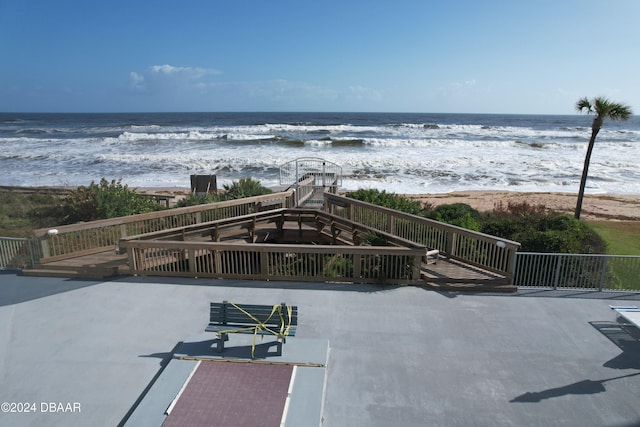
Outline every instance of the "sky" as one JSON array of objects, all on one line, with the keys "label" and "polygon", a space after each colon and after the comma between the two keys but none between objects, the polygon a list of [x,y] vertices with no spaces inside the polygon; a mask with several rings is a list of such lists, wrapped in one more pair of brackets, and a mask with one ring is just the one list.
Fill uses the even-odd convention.
[{"label": "sky", "polygon": [[0,112],[165,112],[218,111],[494,113],[509,114],[575,114],[575,102],[582,97],[604,96],[640,111],[640,0],[482,0],[361,0],[226,0],[149,1],[145,0],[0,0]]}]

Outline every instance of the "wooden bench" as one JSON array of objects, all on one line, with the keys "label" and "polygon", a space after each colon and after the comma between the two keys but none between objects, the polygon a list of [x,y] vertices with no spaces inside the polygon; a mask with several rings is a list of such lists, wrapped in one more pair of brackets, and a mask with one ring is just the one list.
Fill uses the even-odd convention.
[{"label": "wooden bench", "polygon": [[278,355],[282,354],[282,343],[286,342],[286,336],[295,336],[297,324],[297,306],[288,306],[284,303],[273,305],[259,305],[235,304],[224,300],[222,303],[210,302],[210,320],[205,332],[216,332],[218,338],[217,345],[217,351],[221,353],[224,349],[224,341],[228,340],[228,333],[245,333],[254,335],[254,342],[252,346],[252,358],[254,350],[256,335],[275,335],[277,339],[277,346]]}]

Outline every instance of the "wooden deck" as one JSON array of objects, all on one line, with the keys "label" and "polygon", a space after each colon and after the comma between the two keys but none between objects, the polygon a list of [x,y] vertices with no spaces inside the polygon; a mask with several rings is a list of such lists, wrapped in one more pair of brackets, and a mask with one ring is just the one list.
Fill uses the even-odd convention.
[{"label": "wooden deck", "polygon": [[58,277],[64,277],[90,279],[95,279],[106,278],[129,274],[129,270],[127,254],[118,254],[112,249],[107,251],[40,264],[29,270],[24,270],[23,274],[27,276]]},{"label": "wooden deck", "polygon": [[[423,264],[421,272],[425,285],[438,290],[449,291],[476,291],[513,292],[517,289],[509,283],[505,277],[453,260],[441,257],[436,263]],[[127,256],[126,254],[117,254],[113,249],[95,254],[87,255],[41,264],[30,270],[24,270],[23,274],[29,276],[62,277],[89,279],[103,279],[130,274]]]}]

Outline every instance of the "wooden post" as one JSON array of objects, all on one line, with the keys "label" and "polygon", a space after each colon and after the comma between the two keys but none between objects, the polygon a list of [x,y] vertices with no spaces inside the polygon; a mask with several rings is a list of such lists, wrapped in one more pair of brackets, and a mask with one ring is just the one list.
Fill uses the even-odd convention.
[{"label": "wooden post", "polygon": [[266,252],[260,252],[260,266],[262,278],[264,280],[268,280],[269,276],[269,270],[268,253]]},{"label": "wooden post", "polygon": [[195,250],[191,248],[187,250],[188,262],[188,269],[189,273],[193,274],[197,274],[196,267],[195,254]]},{"label": "wooden post", "polygon": [[354,254],[353,257],[353,280],[354,282],[358,282],[361,277],[362,271],[361,273],[361,268],[362,258],[361,254]]},{"label": "wooden post", "polygon": [[422,254],[417,255],[414,255],[413,260],[412,276],[412,280],[418,280],[422,277],[421,276],[421,275]]},{"label": "wooden post", "polygon": [[50,253],[50,248],[48,238],[40,238],[40,242],[42,254],[42,258],[46,258],[51,256]]},{"label": "wooden post", "polygon": [[215,250],[213,251],[214,263],[214,273],[218,275],[222,274],[223,267],[222,269],[221,251],[219,250]]}]

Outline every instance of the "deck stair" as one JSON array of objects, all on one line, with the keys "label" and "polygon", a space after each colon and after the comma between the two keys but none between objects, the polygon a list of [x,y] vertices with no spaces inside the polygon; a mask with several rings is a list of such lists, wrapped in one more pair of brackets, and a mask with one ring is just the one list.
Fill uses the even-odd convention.
[{"label": "deck stair", "polygon": [[127,254],[116,254],[114,250],[110,250],[94,254],[82,256],[63,260],[48,262],[45,258],[42,263],[37,264],[31,269],[26,269],[22,271],[25,276],[46,277],[61,277],[91,279],[103,279],[128,274]]}]

